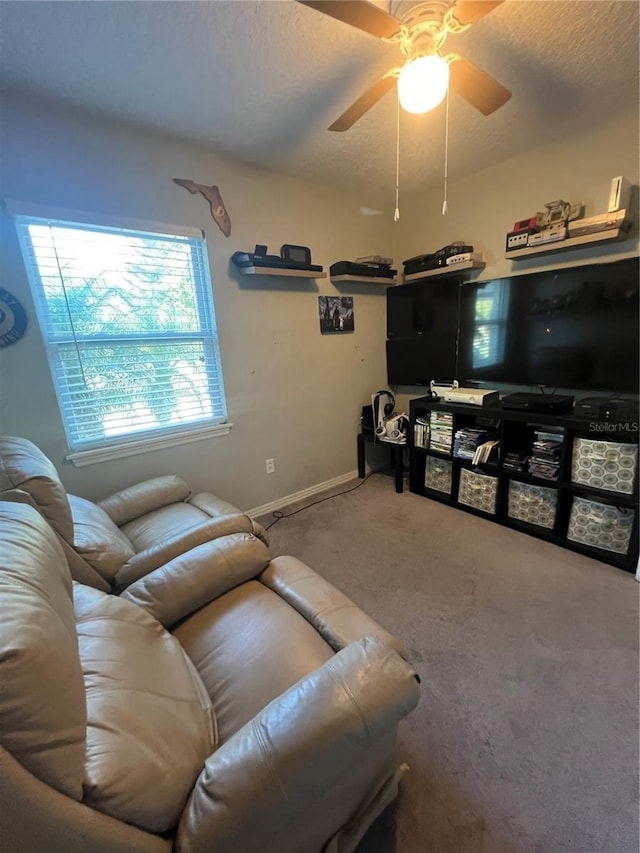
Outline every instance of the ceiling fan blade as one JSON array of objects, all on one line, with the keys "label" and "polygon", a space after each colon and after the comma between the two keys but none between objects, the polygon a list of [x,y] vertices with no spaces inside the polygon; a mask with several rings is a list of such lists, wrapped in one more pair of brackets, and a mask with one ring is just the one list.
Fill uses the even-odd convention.
[{"label": "ceiling fan blade", "polygon": [[400,30],[401,22],[396,18],[366,0],[298,0],[301,4],[312,8],[335,19],[348,24],[379,38],[389,38]]},{"label": "ceiling fan blade", "polygon": [[459,23],[463,25],[472,24],[479,20],[501,4],[505,0],[458,0],[453,11],[453,15]]},{"label": "ceiling fan blade", "polygon": [[346,131],[354,124],[373,106],[388,92],[396,86],[396,80],[394,77],[383,77],[372,86],[345,111],[329,128],[330,131]]},{"label": "ceiling fan blade", "polygon": [[489,115],[505,104],[511,97],[512,93],[487,73],[465,58],[460,58],[450,64],[450,82],[451,88],[473,106],[485,115]]}]

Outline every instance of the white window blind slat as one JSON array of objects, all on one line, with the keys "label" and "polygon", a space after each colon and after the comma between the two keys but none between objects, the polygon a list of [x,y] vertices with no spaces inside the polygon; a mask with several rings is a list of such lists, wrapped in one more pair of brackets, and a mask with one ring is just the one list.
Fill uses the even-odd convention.
[{"label": "white window blind slat", "polygon": [[199,428],[226,423],[227,415],[210,280],[204,238],[84,225],[17,214],[16,224],[70,448],[75,453],[135,438],[184,430],[187,423]]}]

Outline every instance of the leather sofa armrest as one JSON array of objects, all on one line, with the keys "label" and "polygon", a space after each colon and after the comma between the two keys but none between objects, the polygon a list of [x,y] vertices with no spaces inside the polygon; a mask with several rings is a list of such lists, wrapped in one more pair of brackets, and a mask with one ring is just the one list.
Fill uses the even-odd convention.
[{"label": "leather sofa armrest", "polygon": [[343,593],[305,564],[290,555],[274,558],[258,579],[283,598],[308,621],[336,651],[365,636],[377,637],[404,657],[406,652],[401,642],[377,623]]},{"label": "leather sofa armrest", "polygon": [[182,619],[233,588],[258,575],[269,562],[270,556],[264,544],[248,533],[237,533],[206,542],[175,558],[131,585],[120,595],[143,608],[169,629]]},{"label": "leather sofa armrest", "polygon": [[203,522],[185,531],[138,552],[124,564],[115,577],[116,590],[121,590],[166,563],[202,544],[235,533],[254,533],[254,523],[251,518],[241,513],[231,515],[219,516]]},{"label": "leather sofa armrest", "polygon": [[24,853],[34,853],[45,850],[49,853],[149,853],[172,853],[173,848],[170,840],[158,837],[107,815],[74,800],[33,776],[8,752],[0,745],[0,776],[1,782],[0,811],[0,834],[3,850]]},{"label": "leather sofa armrest", "polygon": [[[189,498],[188,503],[213,517],[241,512],[236,506],[214,495],[206,493],[199,493]],[[265,545],[269,546],[269,539],[267,531],[260,523],[253,519],[253,534],[262,541]]]},{"label": "leather sofa armrest", "polygon": [[[364,638],[344,649],[314,672],[305,677],[261,711],[208,758],[188,802],[179,825],[176,842],[176,853],[208,853],[214,839],[216,853],[236,853],[240,850],[259,850],[265,853],[320,848],[332,830],[318,843],[317,811],[322,797],[335,788],[376,750],[376,745],[394,735],[399,721],[417,705],[418,687],[411,666],[376,638]],[[367,780],[360,796],[369,796],[376,780]],[[332,816],[342,824],[349,815]],[[323,815],[320,822],[322,827],[328,818]]]},{"label": "leather sofa armrest", "polygon": [[171,504],[186,501],[190,494],[190,490],[186,482],[177,475],[166,475],[147,480],[119,491],[112,495],[97,502],[100,507],[107,513],[118,527],[152,511]]}]

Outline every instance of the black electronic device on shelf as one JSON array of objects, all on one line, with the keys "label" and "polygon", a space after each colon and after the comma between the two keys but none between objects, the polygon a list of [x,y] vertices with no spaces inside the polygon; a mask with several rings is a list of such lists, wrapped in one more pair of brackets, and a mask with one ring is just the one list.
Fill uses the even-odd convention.
[{"label": "black electronic device on shelf", "polygon": [[388,279],[393,280],[397,274],[397,270],[391,268],[389,264],[373,263],[365,263],[342,260],[330,265],[330,277],[347,276],[352,276]]},{"label": "black electronic device on shelf", "polygon": [[311,264],[311,252],[307,247],[297,246],[286,244],[282,246],[280,255],[271,255],[267,253],[267,245],[257,244],[253,252],[235,251],[230,260],[240,268],[261,267],[281,269],[295,269],[317,272],[323,272],[322,266]]},{"label": "black electronic device on shelf", "polygon": [[570,395],[547,393],[532,393],[516,392],[504,396],[501,400],[502,408],[536,413],[559,414],[569,412],[573,409],[574,397]]},{"label": "black electronic device on shelf", "polygon": [[575,407],[576,414],[594,421],[610,422],[614,421],[623,422],[640,422],[640,408],[639,401],[627,399],[612,395],[608,397],[590,397],[579,400]]}]

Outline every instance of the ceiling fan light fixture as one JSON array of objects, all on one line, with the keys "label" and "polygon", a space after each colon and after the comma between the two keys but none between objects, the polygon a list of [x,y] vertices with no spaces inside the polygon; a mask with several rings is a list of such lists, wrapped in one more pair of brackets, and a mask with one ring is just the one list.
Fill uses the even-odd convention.
[{"label": "ceiling fan light fixture", "polygon": [[446,94],[449,81],[449,64],[438,55],[427,55],[409,61],[402,69],[398,78],[398,94],[401,106],[408,112],[419,114],[428,112],[442,102]]}]

